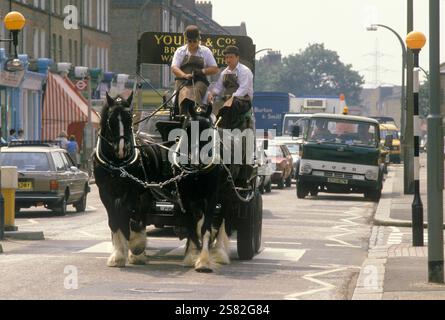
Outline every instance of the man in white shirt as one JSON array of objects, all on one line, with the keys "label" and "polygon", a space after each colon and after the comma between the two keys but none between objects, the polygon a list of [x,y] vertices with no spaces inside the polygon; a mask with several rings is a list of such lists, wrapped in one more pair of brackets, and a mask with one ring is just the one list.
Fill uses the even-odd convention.
[{"label": "man in white shirt", "polygon": [[[178,97],[179,112],[182,114],[186,113],[189,107],[198,104],[202,104],[202,101],[206,94],[209,83],[206,76],[217,74],[219,70],[215,59],[210,49],[199,44],[200,38],[200,32],[197,26],[191,25],[186,28],[184,35],[187,41],[186,45],[179,48],[175,51],[172,62],[172,71],[176,77],[190,80],[180,91]],[[184,80],[178,80],[176,83],[176,90],[180,87]]]},{"label": "man in white shirt", "polygon": [[243,129],[251,127],[253,90],[253,75],[250,69],[240,62],[240,55],[238,47],[234,46],[229,46],[223,51],[227,68],[223,70],[215,86],[210,90],[208,98],[209,102],[212,102],[215,96],[222,96],[225,102],[218,114],[218,117],[222,116],[221,127],[233,129],[236,128]]}]

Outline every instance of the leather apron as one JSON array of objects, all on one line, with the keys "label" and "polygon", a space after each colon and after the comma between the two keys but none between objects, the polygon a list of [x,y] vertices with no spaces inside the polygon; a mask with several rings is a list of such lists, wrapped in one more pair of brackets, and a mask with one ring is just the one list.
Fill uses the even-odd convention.
[{"label": "leather apron", "polygon": [[251,121],[252,120],[251,101],[250,97],[247,95],[244,97],[233,97],[232,95],[239,89],[239,85],[238,78],[235,74],[225,74],[223,80],[223,85],[225,89],[223,98],[225,102],[219,114],[223,116],[221,127],[231,129],[237,128],[243,130],[247,128],[253,128]]},{"label": "leather apron", "polygon": [[[190,80],[190,85],[187,85],[180,90],[178,97],[180,112],[182,115],[183,113],[181,106],[186,99],[190,101],[199,105],[202,104],[202,101],[206,93],[209,83],[205,75],[197,78],[195,76],[194,84],[194,88]],[[197,56],[193,56],[186,55],[183,60],[180,68],[183,72],[187,74],[191,74],[195,71],[198,71],[204,69],[204,58]],[[178,80],[176,83],[176,89],[182,84],[182,80]]]}]

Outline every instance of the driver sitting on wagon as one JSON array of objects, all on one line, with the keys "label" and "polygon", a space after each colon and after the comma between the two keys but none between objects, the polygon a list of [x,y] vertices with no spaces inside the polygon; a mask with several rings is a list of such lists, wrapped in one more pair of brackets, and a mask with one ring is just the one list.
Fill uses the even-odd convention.
[{"label": "driver sitting on wagon", "polygon": [[252,112],[253,86],[253,75],[250,69],[240,62],[240,55],[239,48],[235,46],[227,46],[223,52],[227,66],[222,72],[215,86],[209,92],[208,99],[211,103],[215,96],[219,95],[223,96],[225,103],[217,115],[222,117],[221,128],[232,129],[237,128],[241,130],[248,128],[253,129],[252,121]]},{"label": "driver sitting on wagon", "polygon": [[[190,80],[194,79],[194,86],[191,80],[181,89],[177,98],[180,114],[184,114],[189,106],[193,106],[196,104],[201,105],[206,94],[209,83],[206,76],[216,74],[219,70],[215,59],[210,49],[199,44],[200,38],[200,31],[196,25],[189,25],[185,30],[184,34],[187,44],[177,49],[174,54],[171,67],[173,72],[176,77]],[[176,83],[176,91],[183,82],[179,79]]]}]

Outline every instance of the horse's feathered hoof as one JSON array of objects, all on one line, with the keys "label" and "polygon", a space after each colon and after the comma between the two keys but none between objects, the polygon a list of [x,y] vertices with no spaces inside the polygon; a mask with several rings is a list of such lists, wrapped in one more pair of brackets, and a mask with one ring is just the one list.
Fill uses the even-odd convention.
[{"label": "horse's feathered hoof", "polygon": [[212,269],[206,266],[199,266],[201,267],[196,267],[195,270],[196,272],[201,273],[212,273],[213,271]]},{"label": "horse's feathered hoof", "polygon": [[117,259],[116,254],[112,254],[109,258],[107,262],[107,266],[109,267],[124,268],[126,264],[126,259],[124,258],[118,258]]},{"label": "horse's feathered hoof", "polygon": [[130,253],[129,256],[129,263],[133,265],[146,265],[148,261],[147,256],[146,258],[145,253],[143,253],[139,255],[135,255],[132,253]]}]

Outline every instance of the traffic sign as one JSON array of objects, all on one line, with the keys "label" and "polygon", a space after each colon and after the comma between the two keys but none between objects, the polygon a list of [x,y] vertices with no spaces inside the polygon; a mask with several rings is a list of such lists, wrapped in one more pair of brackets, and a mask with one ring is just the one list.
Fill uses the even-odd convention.
[{"label": "traffic sign", "polygon": [[82,80],[80,80],[75,83],[77,84],[75,84],[77,89],[81,91],[83,91],[87,88],[87,84],[86,81]]}]

